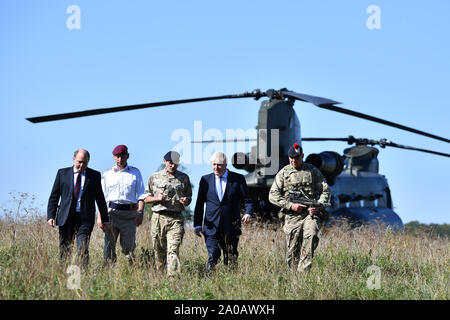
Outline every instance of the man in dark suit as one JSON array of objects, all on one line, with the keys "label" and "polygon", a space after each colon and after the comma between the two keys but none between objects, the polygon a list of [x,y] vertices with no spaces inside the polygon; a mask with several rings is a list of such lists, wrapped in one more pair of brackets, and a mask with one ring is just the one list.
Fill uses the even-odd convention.
[{"label": "man in dark suit", "polygon": [[[227,170],[227,163],[226,156],[221,152],[217,152],[212,156],[211,161],[213,173],[203,176],[200,181],[194,216],[194,224],[195,232],[199,237],[201,231],[204,235],[209,258],[207,264],[207,272],[209,273],[217,263],[221,255],[221,249],[223,252],[225,266],[230,261],[232,265],[236,264],[238,256],[238,241],[241,234],[241,219],[240,210],[242,200],[245,204],[245,213],[242,219],[242,222],[249,223],[253,215],[253,203],[248,191],[247,185],[243,175]],[[206,211],[204,211],[204,205],[206,202]]]},{"label": "man in dark suit", "polygon": [[100,226],[103,229],[107,229],[108,216],[107,207],[101,185],[101,176],[100,172],[87,168],[90,156],[88,150],[80,149],[74,152],[73,162],[74,166],[58,170],[48,203],[47,214],[47,222],[52,228],[59,225],[59,236],[60,258],[62,263],[70,256],[72,244],[76,236],[77,249],[78,251],[78,261],[83,267],[87,267],[89,259],[89,254],[88,249],[90,236],[95,222],[95,204],[96,202],[103,222]]}]

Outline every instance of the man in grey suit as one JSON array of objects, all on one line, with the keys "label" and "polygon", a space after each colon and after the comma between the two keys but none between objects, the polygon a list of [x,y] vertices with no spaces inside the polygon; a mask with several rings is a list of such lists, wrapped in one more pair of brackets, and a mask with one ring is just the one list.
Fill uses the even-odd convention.
[{"label": "man in grey suit", "polygon": [[76,239],[78,254],[77,253],[78,261],[82,267],[87,267],[89,259],[89,254],[88,249],[90,237],[95,221],[95,204],[96,202],[103,222],[100,226],[102,230],[108,228],[108,218],[107,207],[101,185],[101,176],[100,172],[87,168],[90,157],[89,152],[83,149],[77,149],[74,154],[73,161],[74,165],[69,167],[58,170],[52,190],[49,198],[47,212],[47,223],[53,228],[57,225],[59,228],[60,261],[63,262],[71,255],[72,242]]}]

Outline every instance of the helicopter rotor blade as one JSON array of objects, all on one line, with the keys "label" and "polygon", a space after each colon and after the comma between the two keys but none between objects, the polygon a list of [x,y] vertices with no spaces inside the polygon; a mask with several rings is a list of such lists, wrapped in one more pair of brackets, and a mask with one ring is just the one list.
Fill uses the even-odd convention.
[{"label": "helicopter rotor blade", "polygon": [[295,99],[298,100],[311,103],[317,106],[326,105],[341,104],[341,102],[339,102],[329,99],[321,97],[308,95],[282,89],[280,92],[282,95],[290,97]]},{"label": "helicopter rotor blade", "polygon": [[435,139],[450,143],[450,140],[442,137],[412,128],[399,124],[379,118],[368,115],[351,110],[331,105],[320,105],[319,107],[326,109],[361,118],[393,127],[425,136]]},{"label": "helicopter rotor blade", "polygon": [[298,93],[283,88],[277,91],[272,89],[262,92],[258,89],[253,90],[251,93],[247,92],[240,94],[198,98],[158,102],[125,106],[96,109],[74,112],[27,118],[29,122],[36,123],[67,119],[117,112],[170,105],[214,100],[241,98],[247,98],[252,97],[256,100],[262,97],[277,98],[283,98],[287,97],[293,99],[311,103],[321,108],[342,113],[375,122],[394,127],[439,140],[450,143],[449,139],[444,138],[412,128],[379,118],[368,115],[351,110],[335,106],[335,104],[341,104],[339,102],[325,98]]},{"label": "helicopter rotor blade", "polygon": [[146,108],[155,107],[178,104],[197,102],[215,100],[241,98],[255,97],[255,92],[251,93],[245,92],[245,93],[233,95],[227,95],[219,96],[188,99],[176,100],[142,104],[115,107],[94,109],[82,111],[51,115],[27,118],[27,120],[33,123],[37,123],[60,120],[89,116],[117,112],[141,109]]},{"label": "helicopter rotor blade", "polygon": [[379,118],[351,110],[336,106],[333,104],[339,104],[341,103],[329,99],[301,94],[294,92],[286,90],[286,91],[281,90],[281,93],[286,96],[302,101],[309,102],[321,108],[345,114],[375,122],[407,131],[411,132],[431,138],[439,140],[450,143],[449,139],[445,138],[409,127],[403,125]]},{"label": "helicopter rotor blade", "polygon": [[114,107],[93,109],[89,110],[66,113],[34,117],[27,118],[25,119],[33,123],[37,123],[60,120],[96,115],[147,108],[186,103],[225,99],[244,98],[249,98],[251,97],[257,100],[262,97],[277,98],[282,98],[282,96],[291,96],[298,100],[318,104],[327,104],[340,103],[335,101],[319,97],[302,94],[297,93],[283,89],[277,91],[277,90],[270,89],[264,92],[258,89],[256,89],[251,92],[245,92],[241,94],[217,96],[200,98],[176,100],[151,103]]},{"label": "helicopter rotor blade", "polygon": [[257,139],[249,139],[245,138],[247,139],[233,139],[215,140],[205,140],[195,141],[191,141],[191,143],[219,143],[236,142],[242,142],[257,141]]},{"label": "helicopter rotor blade", "polygon": [[342,141],[347,142],[348,140],[348,138],[301,138],[301,141],[314,141],[312,142],[319,141]]},{"label": "helicopter rotor blade", "polygon": [[438,155],[448,157],[450,157],[450,154],[443,153],[435,151],[425,149],[417,148],[409,146],[404,145],[400,145],[390,141],[383,141],[382,143],[387,146],[398,148],[423,152]]},{"label": "helicopter rotor blade", "polygon": [[361,138],[354,138],[352,135],[347,138],[302,138],[301,141],[309,141],[313,142],[318,141],[341,141],[348,142],[348,144],[365,145],[379,145],[383,148],[386,146],[417,151],[448,157],[450,157],[450,154],[434,151],[426,149],[411,147],[412,146],[401,145],[385,139],[376,140]]}]

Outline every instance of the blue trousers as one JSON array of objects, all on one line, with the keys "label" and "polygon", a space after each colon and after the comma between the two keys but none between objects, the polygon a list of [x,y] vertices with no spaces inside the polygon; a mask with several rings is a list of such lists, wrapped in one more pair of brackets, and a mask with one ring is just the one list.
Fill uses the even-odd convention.
[{"label": "blue trousers", "polygon": [[230,234],[224,234],[219,230],[213,235],[205,235],[205,241],[208,253],[207,272],[214,268],[221,256],[222,251],[223,252],[224,258],[224,264],[228,265],[229,261],[233,265],[237,264],[238,252],[238,248],[239,236],[234,235]]}]

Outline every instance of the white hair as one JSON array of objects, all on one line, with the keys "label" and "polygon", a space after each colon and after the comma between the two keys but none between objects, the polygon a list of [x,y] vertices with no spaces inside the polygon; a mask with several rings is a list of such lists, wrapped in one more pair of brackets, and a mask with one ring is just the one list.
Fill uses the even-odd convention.
[{"label": "white hair", "polygon": [[226,155],[222,152],[217,152],[213,154],[210,160],[211,164],[215,163],[220,164],[227,164],[227,160]]}]

